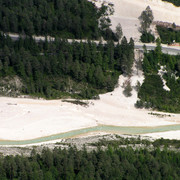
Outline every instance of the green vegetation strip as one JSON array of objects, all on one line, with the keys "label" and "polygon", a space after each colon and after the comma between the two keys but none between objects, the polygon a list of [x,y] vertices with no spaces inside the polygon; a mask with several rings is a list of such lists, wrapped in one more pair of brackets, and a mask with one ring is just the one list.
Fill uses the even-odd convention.
[{"label": "green vegetation strip", "polygon": [[15,141],[11,141],[3,140],[5,141],[0,141],[0,145],[22,145],[38,143],[55,140],[59,139],[68,138],[75,136],[84,134],[92,132],[98,132],[96,131],[103,132],[119,133],[124,134],[140,134],[153,133],[160,132],[173,131],[180,130],[180,124],[176,125],[159,126],[153,127],[134,127],[116,126],[108,126],[102,125],[94,127],[86,128],[72,131],[64,133],[57,134],[49,136],[30,140]]}]

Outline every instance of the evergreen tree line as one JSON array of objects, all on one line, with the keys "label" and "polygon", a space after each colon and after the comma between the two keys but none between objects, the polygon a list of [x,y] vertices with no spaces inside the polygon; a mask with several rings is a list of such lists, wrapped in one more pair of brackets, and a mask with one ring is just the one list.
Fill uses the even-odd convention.
[{"label": "evergreen tree line", "polygon": [[[109,27],[110,25],[110,20],[108,17],[108,12],[111,7],[103,5],[99,10],[93,3],[86,0],[73,0],[69,1],[65,0],[15,0],[0,0],[0,31],[7,32],[11,32],[29,35],[48,35],[61,37],[66,38],[76,38],[80,39],[84,38],[95,39],[99,39],[102,35],[105,39],[109,39],[113,38],[117,40],[116,36]],[[101,25],[99,23],[101,18]]]},{"label": "evergreen tree line", "polygon": [[155,40],[155,36],[149,32],[143,32],[140,38],[141,42],[146,43],[154,42]]},{"label": "evergreen tree line", "polygon": [[158,33],[160,36],[162,43],[169,44],[173,43],[175,40],[175,42],[179,42],[180,44],[180,30],[175,30],[172,28],[168,28],[160,26],[157,26],[157,29]]},{"label": "evergreen tree line", "polygon": [[71,180],[75,179],[80,180],[87,180],[92,179],[101,180],[110,180],[114,179],[121,180],[129,179],[148,180],[156,179],[157,180],[178,180],[180,177],[180,153],[178,152],[169,151],[165,149],[160,152],[160,148],[150,151],[146,149],[134,150],[130,147],[124,148],[114,148],[110,146],[107,150],[103,150],[99,149],[96,151],[87,152],[85,148],[82,150],[77,150],[74,146],[74,148],[65,149],[55,148],[52,152],[48,149],[43,149],[42,153],[38,154],[33,150],[30,157],[20,156],[18,155],[14,157],[12,156],[7,156],[5,157],[1,156],[0,161],[0,179],[5,180],[9,179],[36,180],[61,180],[66,179]]},{"label": "evergreen tree line", "polygon": [[175,5],[176,6],[180,6],[180,0],[163,0],[161,1],[166,1],[171,3]]},{"label": "evergreen tree line", "polygon": [[[175,56],[161,53],[161,51],[160,47],[161,46],[157,47],[155,51],[145,52],[144,57],[143,64],[143,68],[145,75],[145,80],[140,89],[138,95],[141,100],[136,103],[137,107],[141,107],[152,108],[162,111],[175,112],[180,112],[180,102],[179,104],[180,96],[180,57],[179,55]],[[158,71],[160,68],[160,66],[164,66],[166,71],[163,76],[163,77],[166,81],[166,85],[169,87],[170,91],[163,89],[163,83],[160,76],[158,75]]]},{"label": "evergreen tree line", "polygon": [[140,25],[139,32],[141,33],[141,37],[140,38],[141,42],[146,43],[154,42],[155,40],[155,38],[151,31],[150,26],[152,23],[154,18],[153,13],[150,7],[151,6],[147,6],[147,8],[143,11],[142,12],[138,19],[140,20]]},{"label": "evergreen tree line", "polygon": [[48,98],[54,98],[61,97],[64,93],[68,93],[68,95],[77,96],[84,98],[91,98],[101,92],[112,91],[117,83],[119,74],[124,73],[130,73],[134,57],[134,43],[132,39],[128,43],[125,37],[122,40],[121,44],[115,45],[111,40],[106,44],[96,44],[92,42],[85,43],[81,42],[80,43],[76,42],[69,43],[65,40],[56,39],[55,41],[51,42],[46,41],[37,43],[31,38],[21,39],[17,41],[12,41],[11,38],[0,35],[0,78],[9,77],[13,77],[16,75],[22,79],[24,85],[21,91],[26,94],[31,94],[41,96]]}]

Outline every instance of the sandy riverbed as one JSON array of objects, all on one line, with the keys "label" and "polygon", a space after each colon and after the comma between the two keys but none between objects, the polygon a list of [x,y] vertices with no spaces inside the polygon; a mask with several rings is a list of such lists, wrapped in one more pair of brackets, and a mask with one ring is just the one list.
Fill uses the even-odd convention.
[{"label": "sandy riverbed", "polygon": [[[180,123],[180,114],[171,114],[171,117],[159,117],[148,114],[152,111],[137,109],[133,106],[137,99],[137,94],[135,90],[133,90],[133,95],[129,98],[125,97],[122,92],[123,88],[122,87],[126,77],[120,76],[119,81],[119,86],[114,91],[100,96],[100,100],[89,100],[89,107],[83,107],[79,105],[76,105],[58,100],[40,100],[17,98],[0,97],[0,139],[11,140],[23,140],[32,139],[36,138],[69,131],[89,127],[96,126],[99,124],[119,126],[152,126],[169,125],[173,124]],[[143,75],[135,75],[131,78],[132,86],[134,86],[139,79],[140,83],[143,79]],[[166,133],[162,133],[157,136],[163,137],[167,137],[168,132]],[[180,134],[176,132],[176,136],[173,138],[180,138]]]},{"label": "sandy riverbed", "polygon": [[[127,78],[120,75],[119,82],[119,87],[112,92],[100,96],[100,100],[93,100],[89,101],[89,107],[86,108],[79,105],[76,105],[58,100],[53,100],[49,101],[43,100],[26,99],[14,98],[0,97],[0,139],[13,140],[23,140],[36,138],[69,131],[89,127],[96,126],[100,124],[119,126],[153,126],[168,125],[180,123],[180,114],[171,114],[171,116],[158,117],[149,114],[151,111],[137,109],[133,106],[137,99],[137,94],[135,90],[133,90],[133,94],[131,98],[128,98],[123,95],[123,84]],[[124,34],[129,38],[130,37],[138,38],[139,35],[138,30],[138,18],[142,11],[149,5],[153,11],[155,20],[161,21],[174,22],[178,25],[180,25],[180,8],[175,7],[169,3],[165,3],[159,0],[111,0],[110,2],[114,3],[115,7],[115,14],[111,17],[112,21],[112,26],[114,27],[120,22],[122,26]],[[147,134],[154,137],[163,137],[180,139],[180,135],[179,131],[172,131],[174,132],[170,132]],[[131,79],[132,85],[135,86],[137,81],[143,82],[143,78],[142,74],[137,75],[135,74]]]}]

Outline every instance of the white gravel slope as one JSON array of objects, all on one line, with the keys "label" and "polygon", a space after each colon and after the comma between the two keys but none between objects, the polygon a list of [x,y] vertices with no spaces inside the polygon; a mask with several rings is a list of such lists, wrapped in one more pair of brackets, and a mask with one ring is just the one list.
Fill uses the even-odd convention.
[{"label": "white gravel slope", "polygon": [[153,12],[154,17],[154,21],[161,21],[173,23],[173,22],[177,24],[175,25],[180,25],[180,7],[176,7],[170,3],[164,2],[160,0],[98,0],[95,2],[98,7],[103,2],[111,3],[114,4],[114,11],[115,9],[114,15],[111,16],[112,26],[112,30],[113,28],[114,30],[118,23],[121,23],[124,35],[128,38],[132,37],[136,40],[138,40],[140,35],[138,31],[139,23],[138,17],[140,16],[142,11],[146,9],[147,5],[148,7],[149,5]]}]

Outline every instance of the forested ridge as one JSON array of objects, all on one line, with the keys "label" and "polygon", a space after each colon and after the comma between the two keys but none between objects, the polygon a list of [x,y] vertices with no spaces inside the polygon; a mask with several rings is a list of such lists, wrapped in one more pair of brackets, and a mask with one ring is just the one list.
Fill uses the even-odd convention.
[{"label": "forested ridge", "polygon": [[7,32],[11,32],[29,35],[48,35],[61,37],[66,38],[74,38],[81,39],[85,38],[94,39],[99,39],[102,35],[105,39],[109,39],[113,38],[117,40],[114,34],[110,28],[110,18],[107,16],[114,12],[113,11],[112,5],[104,5],[103,4],[101,8],[97,8],[93,3],[86,0],[73,0],[69,1],[65,0],[12,0],[0,0],[0,31]]},{"label": "forested ridge", "polygon": [[[159,43],[158,44],[158,45],[155,50],[156,51],[151,51],[149,52],[145,51],[143,63],[143,69],[145,76],[145,80],[142,85],[138,93],[138,97],[140,98],[140,101],[137,101],[136,105],[139,107],[153,108],[162,111],[174,112],[179,113],[180,111],[180,102],[179,104],[180,98],[180,55],[175,55],[177,56],[165,54],[164,55],[161,51],[161,47]],[[160,70],[160,66],[163,66],[164,70],[163,78],[166,80],[166,85],[169,87],[170,91],[165,90],[163,87],[164,86],[161,78],[158,72]]]},{"label": "forested ridge", "polygon": [[85,98],[90,98],[102,92],[112,91],[117,83],[118,78],[121,73],[130,74],[134,56],[134,43],[132,39],[128,43],[125,37],[122,40],[121,44],[114,45],[113,41],[109,41],[106,45],[96,44],[90,41],[88,43],[76,42],[69,43],[65,40],[56,39],[55,41],[51,42],[44,41],[37,43],[31,38],[21,39],[17,41],[13,41],[7,36],[0,35],[0,76],[1,78],[17,76],[21,78],[24,85],[21,90],[22,93],[34,95],[49,98],[59,98],[66,96]]},{"label": "forested ridge", "polygon": [[127,179],[150,180],[154,179],[159,180],[161,179],[166,180],[178,180],[180,177],[180,153],[165,149],[160,151],[160,147],[150,151],[146,148],[138,149],[135,150],[131,147],[122,148],[117,146],[116,147],[110,146],[105,151],[99,148],[95,151],[88,152],[85,148],[82,150],[78,150],[74,147],[69,147],[68,149],[64,149],[56,148],[52,151],[46,148],[44,148],[41,154],[38,154],[33,150],[30,157],[20,156],[1,156],[0,161],[0,179],[4,180],[8,179],[37,180],[52,180],[57,179],[61,180],[66,179],[71,180],[75,179],[80,180],[80,179],[85,180],[94,179],[101,180],[109,180],[114,179],[123,180]]},{"label": "forested ridge", "polygon": [[[49,0],[33,1],[35,0],[21,1],[17,0],[11,1],[0,0],[0,29],[1,33],[0,38],[0,94],[5,95],[16,96],[22,93],[35,96],[49,98],[60,98],[64,97],[83,98],[91,98],[95,97],[100,93],[112,91],[117,83],[118,77],[121,73],[130,73],[134,56],[134,44],[132,40],[128,43],[124,37],[121,44],[114,46],[114,41],[118,41],[122,35],[122,30],[120,24],[117,27],[117,31],[115,34],[110,28],[111,22],[108,16],[114,12],[112,4],[105,5],[104,3],[99,9],[93,3],[86,0],[74,0],[70,1],[62,0]],[[37,43],[32,39],[32,35],[40,35],[45,37],[48,35],[55,37],[55,42],[50,42],[46,41]],[[6,36],[7,32],[20,34],[21,38],[15,42]],[[102,38],[110,41],[105,45],[99,44],[97,45],[90,40],[95,39],[99,40]],[[87,43],[78,42],[68,43],[67,38],[76,39],[89,39]],[[21,82],[19,88],[13,83],[6,84],[17,80]]]}]

